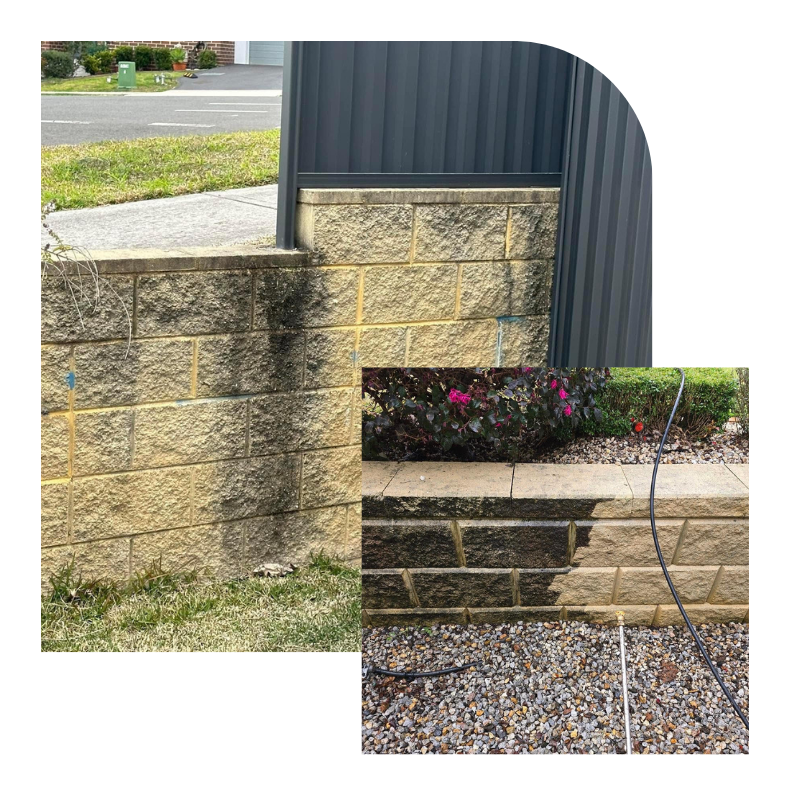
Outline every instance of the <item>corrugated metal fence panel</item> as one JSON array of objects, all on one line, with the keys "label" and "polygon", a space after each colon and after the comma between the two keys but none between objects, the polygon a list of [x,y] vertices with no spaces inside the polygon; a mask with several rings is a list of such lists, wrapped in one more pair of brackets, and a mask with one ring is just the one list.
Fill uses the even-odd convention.
[{"label": "corrugated metal fence panel", "polygon": [[572,103],[572,116],[568,130],[563,180],[559,250],[557,259],[551,339],[551,362],[563,366],[605,365],[612,366],[650,366],[652,361],[652,171],[646,137],[631,107],[619,91],[605,76],[583,61],[576,59]]},{"label": "corrugated metal fence panel", "polygon": [[302,42],[298,173],[560,173],[572,58],[559,49],[533,43],[511,42]]}]

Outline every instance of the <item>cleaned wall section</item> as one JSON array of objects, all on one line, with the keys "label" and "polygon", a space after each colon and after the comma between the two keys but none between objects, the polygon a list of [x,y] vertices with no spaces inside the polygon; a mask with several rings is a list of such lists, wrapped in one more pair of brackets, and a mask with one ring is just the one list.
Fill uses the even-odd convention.
[{"label": "cleaned wall section", "polygon": [[542,365],[546,359],[549,325],[550,300],[558,209],[559,189],[300,189],[298,196],[298,245],[311,251],[316,261],[333,269],[358,270],[358,361],[360,366],[387,366]]},{"label": "cleaned wall section", "polygon": [[[362,485],[362,602],[364,625],[428,625],[436,622],[483,623],[569,619],[614,624],[616,610],[624,610],[628,624],[671,625],[683,622],[658,564],[648,517],[651,467],[600,465],[409,463],[364,462]],[[748,465],[662,465],[657,476],[656,516],[659,539],[674,584],[693,623],[748,620]]]},{"label": "cleaned wall section", "polygon": [[[220,578],[247,575],[263,561],[302,562],[317,550],[352,559],[358,548],[360,517],[360,389],[354,356],[360,271],[313,266],[306,253],[274,253],[258,249],[198,250],[168,252],[124,251],[95,254],[101,277],[99,309],[93,313],[91,299],[81,303],[83,324],[62,281],[47,277],[42,286],[41,476],[43,589],[50,575],[73,557],[83,576],[124,580],[159,559],[166,569],[201,568]],[[128,352],[128,314],[134,332]]]}]

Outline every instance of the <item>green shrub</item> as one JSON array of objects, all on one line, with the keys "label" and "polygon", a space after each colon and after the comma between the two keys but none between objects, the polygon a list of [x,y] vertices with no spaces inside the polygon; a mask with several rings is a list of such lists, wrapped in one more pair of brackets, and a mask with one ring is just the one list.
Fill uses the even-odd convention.
[{"label": "green shrub", "polygon": [[134,47],[127,45],[118,46],[113,52],[114,58],[118,65],[121,61],[125,61],[129,62],[134,61]]},{"label": "green shrub", "polygon": [[197,60],[199,70],[200,69],[206,69],[215,68],[217,65],[217,53],[211,50],[202,50],[199,54]]},{"label": "green shrub", "polygon": [[153,50],[154,58],[155,68],[160,71],[171,71],[172,69],[173,61],[171,56],[171,52],[169,48],[157,48]]},{"label": "green shrub", "polygon": [[173,64],[178,63],[185,63],[187,57],[186,50],[182,48],[174,48],[169,51],[171,58]]},{"label": "green shrub", "polygon": [[81,61],[82,65],[90,75],[94,75],[100,72],[100,63],[96,56],[92,55],[84,55]]},{"label": "green shrub", "polygon": [[371,400],[371,408],[364,411],[362,451],[364,458],[436,458],[452,450],[460,458],[471,458],[476,448],[514,458],[523,446],[526,450],[540,447],[549,440],[570,438],[583,420],[599,418],[600,412],[595,406],[594,394],[606,383],[607,369],[514,368],[510,369],[396,369],[366,370],[362,371],[362,395]]},{"label": "green shrub", "polygon": [[[645,429],[663,431],[670,414],[680,383],[680,375],[677,370],[669,368],[651,369],[616,368],[611,370],[611,378],[596,397],[596,403],[603,413],[600,420],[589,419],[582,423],[581,431],[589,435],[622,436],[630,434],[635,423],[642,423]],[[673,424],[682,428],[691,436],[705,436],[724,426],[734,408],[737,389],[737,383],[732,369],[691,368],[686,370],[686,384]]]},{"label": "green shrub", "polygon": [[42,72],[45,77],[60,78],[67,78],[72,77],[75,67],[73,57],[69,53],[61,51],[43,51],[41,54],[41,66]]},{"label": "green shrub", "polygon": [[93,56],[97,61],[100,73],[107,73],[111,72],[115,62],[113,52],[107,49],[103,49],[93,54]]},{"label": "green shrub", "polygon": [[141,45],[134,49],[133,59],[135,62],[137,71],[147,70],[153,67],[154,61],[153,49],[149,46]]}]

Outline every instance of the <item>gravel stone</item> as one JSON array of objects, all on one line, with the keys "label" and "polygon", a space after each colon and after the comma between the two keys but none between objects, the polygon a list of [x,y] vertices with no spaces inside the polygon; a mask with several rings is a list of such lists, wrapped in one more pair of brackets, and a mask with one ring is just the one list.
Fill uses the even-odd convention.
[{"label": "gravel stone", "polygon": [[[482,664],[463,673],[411,681],[372,675],[362,683],[362,748],[366,753],[625,753],[618,628],[564,621],[494,625],[437,625],[430,628],[375,628],[363,630],[362,652],[364,664],[402,670],[428,671],[475,661]],[[637,753],[749,753],[749,734],[726,700],[684,626],[663,628],[625,627],[633,752]],[[698,625],[698,633],[746,715],[748,711],[749,628],[747,624]]]}]

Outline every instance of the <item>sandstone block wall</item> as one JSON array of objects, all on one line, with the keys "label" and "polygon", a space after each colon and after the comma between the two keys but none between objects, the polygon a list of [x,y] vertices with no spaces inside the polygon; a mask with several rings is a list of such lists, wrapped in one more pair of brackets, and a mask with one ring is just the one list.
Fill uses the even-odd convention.
[{"label": "sandstone block wall", "polygon": [[[656,625],[683,623],[658,564],[649,523],[649,466],[417,463],[364,462],[362,484],[362,598],[363,624],[383,626],[572,619],[615,624],[615,611],[625,610],[627,624]],[[662,465],[659,470],[656,497],[656,520],[660,543],[678,594],[694,623],[748,620],[748,465]]]},{"label": "sandstone block wall", "polygon": [[311,250],[320,264],[356,272],[358,284],[358,351],[360,366],[411,366],[544,365],[547,353],[550,304],[558,214],[559,189],[301,189],[298,194],[297,221],[298,246]]},{"label": "sandstone block wall", "polygon": [[[358,270],[315,268],[305,254],[236,249],[230,250],[135,251],[95,254],[101,275],[99,310],[92,312],[92,301],[81,302],[85,328],[62,282],[48,277],[42,286],[41,417],[42,588],[52,573],[73,557],[83,576],[123,580],[160,558],[167,569],[201,568],[219,577],[246,575],[262,561],[302,562],[315,550],[354,559],[360,536],[360,376],[356,367]],[[128,314],[134,329],[128,344]]]}]

